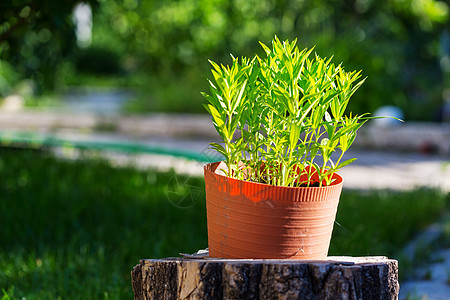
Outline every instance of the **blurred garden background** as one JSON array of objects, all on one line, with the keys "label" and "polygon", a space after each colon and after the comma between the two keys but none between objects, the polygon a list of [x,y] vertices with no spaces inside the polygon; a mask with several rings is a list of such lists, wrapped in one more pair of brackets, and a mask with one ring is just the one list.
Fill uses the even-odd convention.
[{"label": "blurred garden background", "polygon": [[85,1],[11,0],[0,3],[1,18],[0,22],[0,98],[16,93],[24,97],[26,105],[42,105],[58,101],[74,87],[105,87],[131,89],[134,93],[123,109],[128,112],[163,111],[186,112],[203,112],[199,92],[207,88],[206,78],[209,74],[208,59],[226,63],[230,61],[229,53],[239,56],[263,53],[258,41],[269,43],[276,33],[282,40],[298,38],[300,47],[316,46],[316,52],[325,57],[334,56],[336,62],[343,62],[347,70],[362,69],[368,80],[356,95],[349,108],[356,113],[371,112],[383,105],[394,105],[403,109],[406,120],[440,121],[448,117],[450,76],[450,54],[449,3],[445,1],[427,0],[353,0],[349,1],[323,0],[314,1],[292,0],[255,1],[251,0],[182,0],[178,1],[100,0]]},{"label": "blurred garden background", "polygon": [[[281,39],[298,39],[299,48],[315,46],[317,53],[343,63],[347,70],[362,70],[367,80],[353,97],[347,110],[357,113],[372,112],[387,106],[393,114],[401,112],[406,123],[362,132],[355,167],[349,166],[329,255],[382,255],[399,259],[401,280],[408,279],[417,265],[429,263],[432,251],[450,248],[450,162],[450,2],[434,0],[316,0],[177,0],[91,0],[87,1],[9,0],[0,2],[0,299],[132,299],[130,271],[142,258],[177,256],[179,252],[190,253],[207,247],[206,218],[201,165],[217,157],[205,149],[215,137],[209,117],[205,114],[201,92],[208,89],[209,59],[229,64],[231,53],[237,57],[263,53],[258,41],[268,44],[276,34]],[[436,221],[441,225],[433,240],[410,253],[404,251],[415,237]],[[442,279],[445,285],[449,278],[449,272]],[[396,143],[392,151],[386,147]]]}]

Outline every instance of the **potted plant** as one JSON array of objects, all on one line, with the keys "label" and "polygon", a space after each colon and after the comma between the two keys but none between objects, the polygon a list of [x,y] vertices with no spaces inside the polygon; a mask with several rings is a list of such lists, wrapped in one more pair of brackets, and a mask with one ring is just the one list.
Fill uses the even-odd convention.
[{"label": "potted plant", "polygon": [[361,71],[346,72],[341,64],[335,65],[331,59],[325,59],[311,54],[314,49],[298,49],[295,42],[281,41],[275,36],[271,48],[261,43],[265,53],[265,57],[239,58],[232,57],[232,65],[219,65],[211,61],[213,78],[210,82],[210,93],[202,93],[208,101],[205,107],[212,117],[213,124],[222,139],[222,143],[211,143],[212,147],[224,156],[224,161],[209,164],[204,167],[206,191],[209,253],[211,257],[230,258],[243,258],[324,259],[327,255],[343,180],[336,171],[353,162],[355,158],[343,161],[343,156],[355,139],[357,130],[369,119],[366,115],[344,114],[350,98],[366,79],[361,79]]}]

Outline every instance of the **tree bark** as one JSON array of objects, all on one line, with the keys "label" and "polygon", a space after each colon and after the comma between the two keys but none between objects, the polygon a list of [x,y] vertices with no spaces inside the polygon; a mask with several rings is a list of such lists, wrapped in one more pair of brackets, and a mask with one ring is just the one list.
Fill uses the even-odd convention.
[{"label": "tree bark", "polygon": [[382,257],[331,257],[323,261],[281,260],[221,259],[189,256],[191,257],[156,259],[143,259],[134,269],[131,273],[134,296],[136,300],[147,299],[365,299],[398,299],[399,286],[398,279],[398,261]]}]

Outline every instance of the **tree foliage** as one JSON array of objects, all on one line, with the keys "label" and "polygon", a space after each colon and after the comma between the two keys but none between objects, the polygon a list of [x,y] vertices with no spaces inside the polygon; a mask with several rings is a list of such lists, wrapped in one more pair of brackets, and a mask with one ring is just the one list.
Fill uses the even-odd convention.
[{"label": "tree foliage", "polygon": [[[39,90],[54,88],[59,64],[75,49],[75,37],[72,19],[72,11],[74,6],[79,0],[65,0],[61,1],[45,0],[13,0],[0,2],[0,59],[9,63],[22,78],[33,78]],[[87,0],[93,5],[95,4],[95,0]]]},{"label": "tree foliage", "polygon": [[[442,71],[439,66],[439,40],[449,20],[449,5],[443,2],[431,0],[385,0],[381,1],[361,0],[344,1],[330,0],[307,1],[295,0],[269,0],[265,1],[249,0],[212,0],[146,1],[128,0],[113,2],[102,0],[98,17],[97,37],[104,40],[106,46],[114,44],[118,50],[136,58],[135,65],[168,78],[182,74],[201,76],[206,73],[207,59],[224,61],[230,52],[249,56],[261,50],[254,46],[260,40],[268,43],[275,34],[284,39],[299,38],[304,46],[317,45],[317,51],[327,56],[334,54],[337,61],[342,61],[350,68],[363,68],[369,77],[365,86],[350,107],[356,112],[372,111],[382,105],[397,105],[407,111],[407,118],[421,119],[429,117],[442,101],[441,95],[443,88]],[[202,88],[192,86],[198,90]]]},{"label": "tree foliage", "polygon": [[[88,0],[94,8],[93,48],[107,49],[117,54],[124,69],[131,73],[142,72],[156,77],[162,82],[152,88],[155,92],[160,85],[167,89],[167,82],[178,82],[180,93],[174,93],[174,98],[180,95],[194,95],[185,102],[197,101],[198,105],[189,106],[201,108],[198,92],[206,87],[193,78],[204,78],[208,68],[207,59],[223,61],[232,53],[250,56],[261,51],[255,46],[259,40],[268,43],[275,34],[284,39],[299,38],[306,47],[317,45],[317,51],[328,57],[334,53],[336,61],[343,61],[348,68],[365,70],[368,80],[351,106],[354,112],[372,111],[382,105],[391,104],[400,106],[407,112],[406,118],[421,119],[435,111],[442,100],[443,74],[439,65],[440,39],[444,31],[449,29],[449,6],[446,2],[435,0],[352,0],[348,1],[328,0],[307,1],[297,0],[184,0],[173,1],[152,0]],[[13,0],[0,3],[0,10],[3,17],[0,23],[0,48],[2,58],[10,63],[25,77],[36,76],[38,85],[51,86],[55,79],[55,71],[60,62],[75,49],[71,12],[77,0],[52,1],[48,0]]]}]

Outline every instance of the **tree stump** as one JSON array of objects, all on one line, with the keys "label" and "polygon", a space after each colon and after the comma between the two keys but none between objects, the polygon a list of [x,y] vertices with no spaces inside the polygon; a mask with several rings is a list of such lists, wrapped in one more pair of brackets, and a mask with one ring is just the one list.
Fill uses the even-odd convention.
[{"label": "tree stump", "polygon": [[382,257],[330,257],[326,260],[320,261],[286,260],[218,259],[205,256],[192,256],[186,257],[158,259],[145,259],[135,266],[131,273],[134,298],[138,300],[143,299],[365,299],[398,299],[399,288],[398,277],[398,261]]}]

